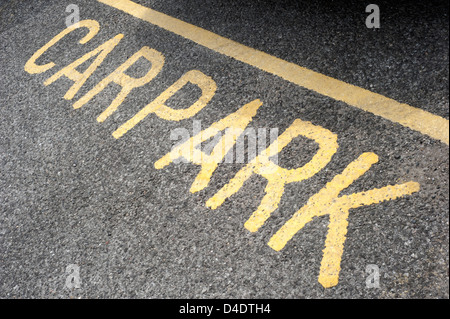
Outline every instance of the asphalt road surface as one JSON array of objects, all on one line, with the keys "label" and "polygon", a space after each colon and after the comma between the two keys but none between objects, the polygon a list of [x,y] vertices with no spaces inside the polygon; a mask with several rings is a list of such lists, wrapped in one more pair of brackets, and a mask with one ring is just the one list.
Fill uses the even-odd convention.
[{"label": "asphalt road surface", "polygon": [[369,28],[366,22],[376,22],[375,11],[366,12],[369,1],[296,1],[98,0],[24,1],[0,1],[0,298],[449,298],[449,167],[448,132],[449,107],[448,1],[405,2],[375,1],[379,9],[379,28]]}]

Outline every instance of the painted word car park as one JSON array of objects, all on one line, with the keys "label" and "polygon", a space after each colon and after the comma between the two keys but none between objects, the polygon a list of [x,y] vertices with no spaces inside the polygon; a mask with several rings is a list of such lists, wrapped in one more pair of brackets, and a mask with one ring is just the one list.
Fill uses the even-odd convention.
[{"label": "painted word car park", "polygon": [[[377,264],[391,287],[405,278],[393,256],[409,265],[418,253],[413,247],[420,247],[421,253],[437,260],[443,254],[429,241],[412,244],[418,221],[422,221],[423,210],[434,216],[433,233],[448,226],[448,199],[443,191],[448,185],[448,177],[441,175],[448,167],[448,118],[287,61],[153,9],[148,4],[122,0],[92,1],[94,8],[87,17],[68,27],[56,28],[33,41],[21,58],[20,81],[33,83],[33,92],[47,101],[46,112],[59,114],[46,117],[68,139],[63,145],[72,145],[81,167],[56,184],[72,185],[66,190],[74,196],[68,209],[54,207],[46,199],[40,208],[51,215],[62,209],[66,217],[75,214],[74,224],[64,226],[63,238],[74,238],[74,243],[59,247],[68,254],[55,263],[77,263],[87,278],[103,278],[101,268],[119,278],[124,274],[141,274],[144,295],[162,288],[169,296],[194,294],[231,296],[266,295],[270,286],[285,296],[292,294],[331,294],[322,288],[337,289],[342,285],[352,286],[356,295],[373,294],[388,296],[391,290],[379,287],[372,290],[366,287],[366,265]],[[239,155],[237,146],[250,129],[279,132],[243,163],[227,159]],[[170,132],[181,128],[193,133],[175,143]],[[77,248],[85,231],[93,235],[86,249]],[[49,146],[46,136],[55,130],[45,129],[34,138]],[[95,243],[103,247],[104,256],[92,259]],[[131,291],[124,280],[120,278],[118,291]],[[43,198],[63,195],[54,189]],[[435,219],[447,213],[447,224]],[[90,233],[101,224],[105,231]],[[73,119],[56,122],[64,114]],[[104,279],[97,282],[100,287],[111,281]],[[201,129],[195,129],[195,121],[201,121]],[[58,167],[48,176],[58,176]],[[440,263],[439,279],[445,267]],[[402,245],[392,238],[401,236]],[[48,109],[53,102],[59,109]],[[46,174],[37,178],[44,182]],[[192,277],[184,276],[194,270]]]}]

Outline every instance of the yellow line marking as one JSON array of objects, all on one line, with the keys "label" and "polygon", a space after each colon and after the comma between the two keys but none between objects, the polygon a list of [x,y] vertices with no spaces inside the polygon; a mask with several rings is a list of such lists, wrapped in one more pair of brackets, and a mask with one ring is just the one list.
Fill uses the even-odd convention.
[{"label": "yellow line marking", "polygon": [[180,20],[143,6],[129,0],[97,0],[100,2],[125,12],[133,16],[143,20],[195,42],[212,50],[270,73],[298,85],[365,111],[372,113],[441,141],[449,146],[449,120],[423,110],[407,105],[373,92],[324,75],[251,48]]}]

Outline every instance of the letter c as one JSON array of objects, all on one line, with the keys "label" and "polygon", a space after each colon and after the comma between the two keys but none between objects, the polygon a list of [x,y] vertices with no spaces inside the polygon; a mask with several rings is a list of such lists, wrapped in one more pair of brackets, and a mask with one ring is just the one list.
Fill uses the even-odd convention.
[{"label": "letter c", "polygon": [[80,44],[84,44],[91,40],[95,35],[99,32],[100,26],[98,22],[94,20],[83,20],[78,23],[71,26],[67,28],[61,32],[57,35],[50,41],[40,49],[34,53],[32,57],[28,60],[24,67],[25,71],[31,74],[36,74],[45,72],[55,66],[55,63],[51,62],[44,65],[38,65],[35,63],[37,59],[51,47],[60,40],[68,34],[75,30],[79,28],[84,27],[88,28],[89,30],[88,34],[82,38],[79,42]]}]

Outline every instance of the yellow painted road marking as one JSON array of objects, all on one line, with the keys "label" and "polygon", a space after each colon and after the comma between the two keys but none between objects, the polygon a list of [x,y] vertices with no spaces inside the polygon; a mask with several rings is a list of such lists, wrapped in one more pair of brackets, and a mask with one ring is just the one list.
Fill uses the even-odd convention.
[{"label": "yellow painted road marking", "polygon": [[[256,232],[265,222],[278,207],[287,184],[295,182],[300,182],[310,178],[316,174],[328,164],[338,148],[337,135],[326,129],[308,122],[296,119],[270,146],[248,164],[241,169],[230,181],[211,198],[206,202],[206,206],[215,209],[221,205],[228,198],[240,190],[246,181],[254,174],[258,174],[266,178],[268,182],[265,191],[265,195],[258,208],[252,215],[249,220],[245,223],[245,227],[252,232]],[[300,168],[292,169],[286,169],[277,165],[270,160],[271,157],[281,152],[292,140],[301,135],[316,142],[319,146],[319,150],[309,162]]]},{"label": "yellow painted road marking", "polygon": [[383,201],[392,200],[419,191],[420,185],[415,182],[409,182],[392,186],[388,186],[381,188],[339,197],[340,192],[349,186],[358,178],[364,174],[374,163],[378,162],[378,156],[373,153],[364,153],[357,159],[348,165],[346,169],[340,174],[336,176],[320,191],[309,199],[306,205],[293,215],[269,241],[268,245],[272,248],[277,251],[281,250],[293,236],[315,217],[329,215],[328,233],[326,239],[324,253],[322,260],[319,278],[319,282],[326,288],[335,286],[338,282],[340,267],[347,231],[349,210],[363,206],[379,203]]},{"label": "yellow painted road marking", "polygon": [[43,55],[47,50],[71,32],[83,27],[89,30],[88,34],[79,41],[80,44],[85,44],[91,40],[100,30],[100,26],[98,22],[94,20],[85,20],[65,29],[56,36],[49,42],[44,46],[35,52],[31,58],[27,62],[24,68],[28,73],[32,74],[36,74],[45,72],[55,66],[55,63],[51,62],[44,65],[38,65],[35,63],[37,59]]},{"label": "yellow painted road marking", "polygon": [[[75,82],[72,86],[67,92],[64,97],[65,99],[70,100],[73,98],[86,81],[93,73],[103,61],[110,52],[114,49],[124,36],[123,34],[118,34],[113,38],[104,43],[94,50],[88,53],[83,56],[62,69],[53,75],[44,82],[44,85],[47,86],[51,84],[63,76],[65,76]],[[95,56],[97,56],[93,63],[82,73],[81,73],[75,69]]]},{"label": "yellow painted road marking", "polygon": [[[216,92],[217,86],[214,80],[200,71],[196,70],[191,70],[186,73],[177,81],[153,101],[140,110],[137,114],[121,126],[112,134],[116,139],[120,138],[152,112],[162,119],[173,121],[178,121],[192,117],[207,105]],[[201,97],[194,103],[190,106],[184,109],[173,109],[164,104],[171,97],[188,83],[196,84],[201,89],[202,93]]]},{"label": "yellow painted road marking", "polygon": [[[254,159],[237,173],[235,177],[210,199],[206,205],[214,209],[239,190],[252,174],[259,174],[268,180],[266,194],[257,210],[246,223],[245,227],[251,231],[256,231],[262,226],[279,204],[286,184],[301,181],[310,178],[326,166],[338,148],[337,135],[326,129],[301,120],[297,118],[290,127]],[[368,170],[379,159],[375,153],[365,153],[348,165],[342,173],[336,176],[319,192],[311,197],[305,206],[300,209],[270,240],[268,245],[275,250],[281,250],[293,236],[315,217],[329,215],[329,229],[326,240],[319,278],[319,282],[325,287],[332,287],[338,283],[341,260],[347,231],[349,210],[356,208],[402,197],[419,191],[420,185],[414,181],[338,197],[340,193]],[[257,99],[245,105],[237,111],[200,132],[186,142],[178,146],[155,163],[155,168],[160,169],[168,165],[175,159],[181,156],[202,167],[191,188],[192,193],[205,189],[218,165],[256,114],[262,102]],[[213,79],[197,70],[191,70],[183,75],[180,79],[113,133],[114,138],[119,138],[152,112],[164,120],[177,121],[191,117],[204,108],[214,95],[217,87]],[[116,110],[132,89],[147,83],[159,73],[164,63],[164,58],[162,54],[148,47],[144,47],[98,84],[74,105],[75,108],[81,107],[112,82],[122,86],[122,91],[98,119],[100,123]],[[120,41],[124,35],[120,34],[63,68],[45,81],[46,86],[64,76],[75,82],[63,98],[72,99],[82,85]],[[270,158],[278,153],[295,138],[301,134],[319,144],[319,150],[309,163],[300,168],[287,170],[273,163]],[[202,95],[195,103],[185,109],[173,109],[165,105],[166,101],[189,82],[195,84],[202,90]],[[75,28],[68,28],[55,37],[31,57],[25,65],[25,70],[32,74],[45,72],[55,66],[53,62],[37,66],[36,61],[43,53]],[[151,62],[152,66],[144,77],[134,78],[128,76],[124,73],[142,56]],[[223,131],[227,131],[209,155],[194,147]],[[97,21],[87,20],[79,23],[77,28],[84,27],[89,28],[89,32],[79,43],[86,43],[100,30]],[[96,55],[95,60],[82,74],[75,69]]]},{"label": "yellow painted road marking", "polygon": [[[128,95],[134,88],[142,86],[150,82],[162,69],[164,62],[164,56],[159,52],[144,46],[142,49],[137,52],[122,65],[107,77],[100,82],[84,96],[74,103],[73,108],[77,109],[81,107],[91,100],[92,98],[103,90],[112,82],[113,82],[123,87],[118,95],[107,109],[98,117],[97,121],[102,122],[113,113],[114,113]],[[139,78],[135,78],[131,77],[125,73],[131,66],[137,62],[140,58],[144,58],[152,64],[147,74]]]},{"label": "yellow painted road marking", "polygon": [[428,112],[394,100],[362,88],[355,86],[272,56],[268,54],[251,48],[203,29],[138,4],[129,0],[97,0],[100,2],[118,9],[138,18],[193,41],[212,50],[278,76],[293,83],[365,111],[367,111],[441,141],[449,146],[449,120]]},{"label": "yellow painted road marking", "polygon": [[[157,161],[154,165],[156,169],[162,169],[179,157],[183,156],[186,159],[202,167],[200,172],[189,190],[193,193],[197,192],[207,187],[211,177],[218,165],[223,159],[227,153],[233,146],[238,138],[256,114],[258,109],[263,103],[259,100],[255,100],[242,107],[234,113],[219,121],[214,123],[208,128],[194,136],[184,143],[177,147]],[[210,155],[206,154],[195,147],[201,143],[216,135],[223,130],[227,130],[225,134],[214,148]]]}]

